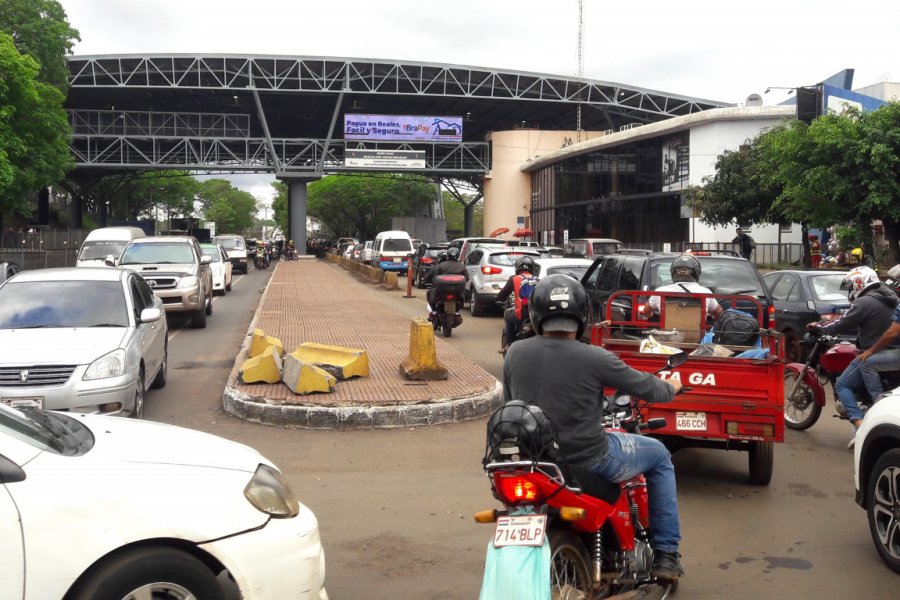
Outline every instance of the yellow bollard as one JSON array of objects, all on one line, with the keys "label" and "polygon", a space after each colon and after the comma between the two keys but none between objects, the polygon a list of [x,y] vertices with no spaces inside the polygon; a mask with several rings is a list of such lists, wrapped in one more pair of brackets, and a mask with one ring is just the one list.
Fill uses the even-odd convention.
[{"label": "yellow bollard", "polygon": [[269,347],[276,347],[279,355],[283,354],[283,345],[280,339],[271,336],[267,336],[262,329],[257,328],[253,330],[252,340],[249,352],[250,358],[255,357],[261,354]]},{"label": "yellow bollard", "polygon": [[280,350],[274,346],[269,346],[260,355],[250,358],[243,363],[240,370],[240,374],[241,380],[245,383],[278,383],[282,378],[282,363]]},{"label": "yellow bollard", "polygon": [[432,324],[423,318],[412,319],[410,334],[409,356],[400,365],[400,371],[407,379],[418,380],[443,380],[448,378],[448,370],[437,360],[434,332]]}]

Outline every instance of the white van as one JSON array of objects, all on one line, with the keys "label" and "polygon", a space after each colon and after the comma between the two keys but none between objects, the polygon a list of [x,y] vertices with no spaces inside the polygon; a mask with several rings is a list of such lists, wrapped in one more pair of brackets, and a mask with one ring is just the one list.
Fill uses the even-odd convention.
[{"label": "white van", "polygon": [[92,231],[87,235],[79,250],[76,262],[76,267],[89,266],[107,266],[106,259],[111,256],[116,263],[126,245],[134,239],[145,237],[145,233],[141,228],[126,226],[101,227]]},{"label": "white van", "polygon": [[388,271],[401,271],[405,272],[408,268],[408,257],[413,251],[411,237],[406,231],[384,231],[377,234],[372,253],[372,265]]}]

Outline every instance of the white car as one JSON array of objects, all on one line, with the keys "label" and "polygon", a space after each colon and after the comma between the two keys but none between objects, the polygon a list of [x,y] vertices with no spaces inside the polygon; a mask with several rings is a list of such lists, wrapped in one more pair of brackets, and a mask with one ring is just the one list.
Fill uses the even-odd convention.
[{"label": "white car", "polygon": [[71,267],[23,271],[0,285],[0,404],[79,412],[114,414],[139,418],[143,415],[145,390],[149,386],[161,389],[167,382],[167,327],[163,303],[139,274],[125,268]]},{"label": "white car", "polygon": [[514,266],[517,260],[527,255],[535,259],[540,258],[540,254],[532,248],[488,245],[477,246],[470,250],[464,263],[469,275],[469,280],[467,284],[466,296],[470,303],[470,309],[472,316],[477,317],[484,316],[488,309],[492,307],[501,308],[496,305],[496,297],[509,279],[514,273]]},{"label": "white car", "polygon": [[854,474],[857,504],[867,511],[870,533],[874,544],[884,563],[895,572],[900,573],[900,387],[882,397],[868,410],[855,438],[854,455]]},{"label": "white car", "polygon": [[226,252],[222,246],[218,244],[200,244],[201,249],[205,255],[211,258],[210,268],[212,277],[212,285],[213,293],[217,295],[223,295],[232,289],[233,271],[233,265],[229,260]]},{"label": "white car", "polygon": [[566,258],[561,257],[553,258],[535,258],[536,271],[534,275],[539,278],[554,274],[566,274],[571,276],[580,281],[589,268],[593,264],[593,260],[589,259],[576,257]]},{"label": "white car", "polygon": [[252,448],[207,434],[160,423],[0,406],[0,536],[3,558],[0,562],[0,598],[6,600],[104,600],[108,599],[211,600],[238,597],[248,600],[326,600],[324,556],[315,515],[296,499],[276,467]]}]

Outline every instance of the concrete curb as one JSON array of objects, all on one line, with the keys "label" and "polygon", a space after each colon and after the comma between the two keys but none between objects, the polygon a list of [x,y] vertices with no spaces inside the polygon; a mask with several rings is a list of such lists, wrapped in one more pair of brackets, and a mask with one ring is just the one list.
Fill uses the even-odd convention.
[{"label": "concrete curb", "polygon": [[[247,331],[231,372],[228,377],[223,395],[223,407],[226,412],[236,417],[256,423],[275,426],[314,429],[363,429],[415,427],[446,424],[460,421],[476,419],[488,415],[502,404],[503,393],[502,384],[496,380],[493,388],[465,397],[438,399],[427,403],[372,406],[349,406],[333,407],[274,403],[266,398],[245,393],[233,386],[240,374],[241,365],[248,354],[260,313],[256,310]],[[268,283],[260,298],[258,306],[263,305],[269,289]]]}]

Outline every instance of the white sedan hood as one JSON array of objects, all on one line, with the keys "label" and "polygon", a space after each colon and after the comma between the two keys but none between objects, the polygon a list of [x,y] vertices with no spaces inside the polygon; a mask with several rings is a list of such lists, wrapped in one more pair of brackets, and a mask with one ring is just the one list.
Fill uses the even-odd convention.
[{"label": "white sedan hood", "polygon": [[110,351],[122,347],[128,331],[127,327],[94,327],[90,328],[60,328],[8,329],[0,330],[0,365],[67,364],[73,365],[88,364]]}]

